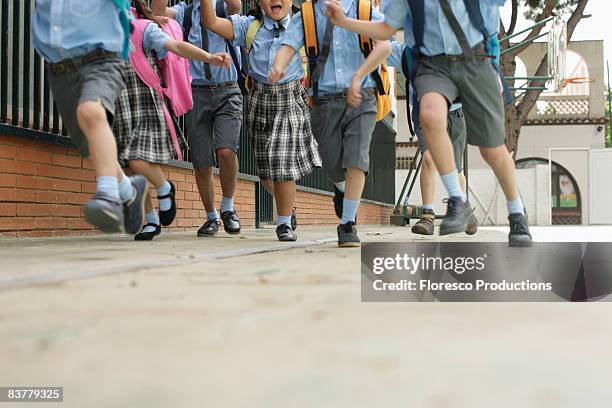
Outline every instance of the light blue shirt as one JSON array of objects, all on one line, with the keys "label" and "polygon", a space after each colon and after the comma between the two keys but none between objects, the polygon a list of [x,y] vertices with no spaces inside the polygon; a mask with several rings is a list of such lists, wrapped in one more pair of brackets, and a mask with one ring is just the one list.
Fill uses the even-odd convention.
[{"label": "light blue shirt", "polygon": [[[360,48],[357,34],[336,26],[333,29],[333,40],[328,59],[318,83],[319,94],[323,95],[343,92],[350,86],[353,74],[365,60]],[[286,37],[282,42],[285,45],[289,45],[297,51],[304,45],[304,38],[302,17],[300,12],[293,19]],[[328,20],[325,15],[324,1],[317,1],[314,8],[319,49],[322,49],[325,28]],[[342,7],[349,18],[356,18],[357,0],[342,0]],[[375,88],[375,83],[369,74],[363,82],[363,88]],[[372,11],[372,21],[382,21],[383,17],[377,10]]]},{"label": "light blue shirt", "polygon": [[[421,52],[429,56],[444,55],[462,55],[461,47],[441,8],[438,0],[425,0],[425,19],[424,42]],[[406,0],[384,0],[382,6],[386,24],[396,29],[404,28],[405,41],[408,46],[414,47],[415,43],[411,10]],[[472,47],[484,41],[483,35],[471,22],[463,0],[449,0],[454,14],[461,26],[469,42]],[[481,0],[480,2],[487,31],[493,26],[499,24],[499,13],[495,24],[491,23],[495,16],[494,7],[498,8],[505,4],[506,0]],[[491,32],[497,32],[496,28]]]},{"label": "light blue shirt", "polygon": [[[387,59],[388,66],[395,68],[401,72],[403,68],[402,67],[402,60],[404,51],[407,46],[406,44],[398,41],[391,41],[392,52]],[[410,102],[413,106],[416,102],[414,96],[414,90],[412,84],[409,90],[408,89]],[[463,107],[462,103],[457,102],[450,105],[449,112],[455,111]]]},{"label": "light blue shirt", "polygon": [[[237,80],[237,72],[234,65],[230,64],[229,70],[219,66],[210,65],[210,68],[212,76],[210,80],[206,79],[204,71],[204,62],[191,60],[190,63],[190,73],[193,79],[192,83],[196,85],[207,85],[213,83],[223,83]],[[188,39],[190,43],[200,48],[202,47],[202,33],[200,25],[201,18],[200,9],[200,0],[193,0],[194,5],[192,13],[192,27]],[[209,52],[213,54],[220,52],[228,52],[228,50],[225,39],[208,30],[209,42]],[[176,11],[176,21],[183,26],[185,8],[187,7],[186,3],[182,2],[173,7]],[[216,5],[214,0],[208,0],[212,3],[214,9]],[[239,59],[239,50],[236,50]]]},{"label": "light blue shirt", "polygon": [[[256,81],[268,83],[267,78],[273,64],[276,55],[278,51],[282,46],[282,42],[287,35],[287,29],[294,20],[288,15],[278,22],[264,15],[264,23],[258,31],[253,40],[252,47],[248,56],[249,62],[249,73]],[[246,38],[248,29],[250,25],[256,18],[252,16],[245,16],[233,15],[231,18],[233,25],[235,38],[233,43],[237,46],[246,47]],[[278,83],[284,83],[302,79],[304,75],[300,54],[296,53],[290,62],[285,72],[285,77]],[[278,37],[279,38],[275,38],[274,27],[282,27]]]},{"label": "light blue shirt", "polygon": [[143,40],[142,45],[143,49],[155,51],[156,55],[159,60],[163,59],[167,56],[168,52],[165,48],[166,43],[171,39],[169,35],[164,32],[156,23],[152,22],[146,26],[143,35]]},{"label": "light blue shirt", "polygon": [[32,17],[32,43],[37,52],[49,62],[56,63],[66,59],[78,58],[99,49],[120,54],[123,50],[123,46],[125,35],[120,21],[117,7],[112,0],[36,0],[36,7]]}]

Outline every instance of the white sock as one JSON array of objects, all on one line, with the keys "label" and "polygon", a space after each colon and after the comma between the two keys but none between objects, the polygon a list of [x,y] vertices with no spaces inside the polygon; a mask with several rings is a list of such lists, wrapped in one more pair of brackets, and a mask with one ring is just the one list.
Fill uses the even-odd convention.
[{"label": "white sock", "polygon": [[122,180],[119,183],[119,193],[120,199],[124,202],[126,202],[132,199],[134,192],[133,185],[132,187],[131,179],[128,177],[124,176]]},{"label": "white sock", "polygon": [[[154,209],[150,212],[145,214],[146,223],[149,224],[154,224],[159,226],[160,222],[159,217],[156,210]],[[146,226],[143,230],[143,232],[155,232],[155,228],[151,226]]]},{"label": "white sock", "polygon": [[[171,186],[169,182],[165,180],[165,182],[161,187],[157,188],[156,189],[158,197],[160,196],[164,196],[171,193]],[[172,202],[170,198],[166,198],[164,199],[160,199],[159,201],[159,205],[160,211],[167,211],[171,208]]]}]

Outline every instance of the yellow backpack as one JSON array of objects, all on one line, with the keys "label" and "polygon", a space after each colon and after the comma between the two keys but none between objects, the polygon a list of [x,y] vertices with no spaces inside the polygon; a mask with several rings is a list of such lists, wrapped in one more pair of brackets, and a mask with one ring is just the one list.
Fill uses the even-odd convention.
[{"label": "yellow backpack", "polygon": [[[263,21],[258,19],[254,19],[250,24],[247,30],[246,39],[246,50],[247,54],[250,53],[254,40],[259,30],[263,26]],[[299,50],[302,61],[305,76],[304,81],[305,86],[307,86],[308,82],[307,56],[304,47]],[[250,89],[250,75],[247,79],[248,87],[246,88]]]},{"label": "yellow backpack", "polygon": [[[320,51],[318,46],[314,5],[314,0],[308,0],[301,6],[304,31],[305,54],[307,59],[310,76],[314,72]],[[391,112],[390,85],[390,81],[389,74],[386,62],[383,62],[377,70],[371,73],[371,75],[376,84],[377,115],[375,120],[379,121],[385,118]],[[357,16],[359,20],[370,21],[372,14],[372,3],[368,0],[358,0]],[[373,44],[372,39],[364,36],[358,35],[360,47],[365,59],[367,58],[373,49]]]}]

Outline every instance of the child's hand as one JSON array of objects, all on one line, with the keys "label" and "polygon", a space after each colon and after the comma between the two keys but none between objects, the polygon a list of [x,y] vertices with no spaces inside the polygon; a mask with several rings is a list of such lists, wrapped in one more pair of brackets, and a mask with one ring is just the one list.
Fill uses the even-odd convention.
[{"label": "child's hand", "polygon": [[232,63],[231,57],[229,53],[215,53],[210,56],[208,63],[212,65],[222,66],[223,68],[228,69],[230,68],[230,64]]},{"label": "child's hand", "polygon": [[351,106],[356,108],[360,106],[362,100],[361,89],[362,83],[362,79],[356,76],[353,76],[351,84],[348,90],[347,97],[347,103]]},{"label": "child's hand", "polygon": [[279,81],[283,79],[285,75],[285,73],[284,69],[276,67],[277,66],[272,66],[272,67],[268,76],[268,80],[271,84],[275,84]]},{"label": "child's hand", "polygon": [[325,4],[326,4],[326,9],[325,13],[328,18],[334,25],[343,26],[343,24],[347,18],[345,14],[340,0],[327,0]]}]

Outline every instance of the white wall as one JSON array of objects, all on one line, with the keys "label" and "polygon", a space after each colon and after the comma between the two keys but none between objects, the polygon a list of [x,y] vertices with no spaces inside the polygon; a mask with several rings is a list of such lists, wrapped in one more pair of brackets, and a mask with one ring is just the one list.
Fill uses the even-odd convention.
[{"label": "white wall", "polygon": [[599,224],[612,225],[612,213],[611,209],[612,205],[612,149],[599,149],[591,151],[590,161],[590,185],[591,189],[590,198],[590,224]]}]

